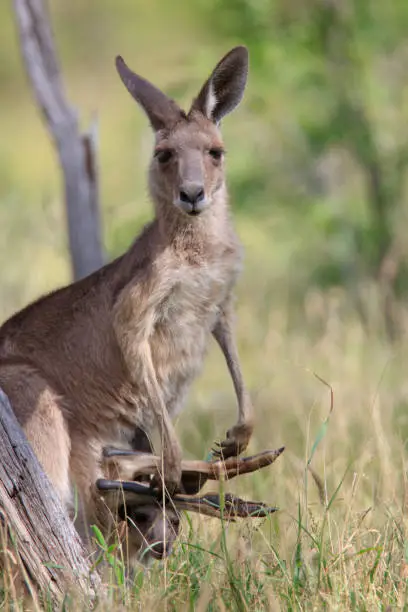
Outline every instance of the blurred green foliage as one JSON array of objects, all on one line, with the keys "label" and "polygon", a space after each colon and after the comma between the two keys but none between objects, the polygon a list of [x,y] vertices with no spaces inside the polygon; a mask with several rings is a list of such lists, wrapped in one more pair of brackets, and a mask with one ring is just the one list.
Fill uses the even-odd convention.
[{"label": "blurred green foliage", "polygon": [[[248,193],[258,194],[258,180],[283,204],[295,203],[301,218],[308,216],[317,230],[330,244],[319,242],[326,256],[317,266],[313,266],[312,278],[320,283],[338,284],[350,278],[354,271],[375,276],[397,237],[395,226],[401,219],[398,209],[404,205],[407,152],[404,106],[407,77],[403,68],[406,56],[407,5],[399,2],[386,4],[368,0],[349,0],[345,2],[318,0],[279,2],[256,0],[213,0],[207,10],[209,22],[220,34],[246,43],[252,52],[252,80],[251,107],[264,124],[266,150],[278,150],[277,159],[272,161],[270,155],[261,155],[264,165],[260,173],[258,165],[249,172],[256,182],[248,189],[244,181],[243,197]],[[276,130],[276,120],[286,124],[286,138]],[[287,104],[277,109],[269,101],[284,97]],[[299,201],[307,205],[307,210],[299,206]]]},{"label": "blurred green foliage", "polygon": [[[408,5],[402,2],[386,3],[368,0],[195,0],[189,4],[159,0],[51,1],[50,7],[67,90],[85,122],[96,112],[100,122],[100,162],[106,243],[112,256],[124,250],[150,213],[144,177],[152,140],[146,120],[127,95],[115,75],[112,58],[120,52],[132,66],[186,105],[221,54],[234,44],[243,43],[250,48],[251,68],[249,85],[244,104],[223,126],[229,155],[229,179],[232,201],[251,265],[268,268],[271,286],[286,291],[291,304],[296,304],[310,287],[345,286],[355,297],[365,280],[384,280],[388,293],[402,297],[408,285],[405,261],[408,257],[404,231],[406,213],[408,146],[406,105],[408,77],[405,67],[408,51],[405,36],[408,25]],[[63,213],[56,160],[25,80],[14,29],[11,3],[0,4],[0,218],[4,240],[0,250],[3,294],[7,296],[1,307],[5,314],[34,295],[68,279]],[[30,281],[23,286],[21,270],[30,265]],[[264,249],[256,248],[261,233]]]}]

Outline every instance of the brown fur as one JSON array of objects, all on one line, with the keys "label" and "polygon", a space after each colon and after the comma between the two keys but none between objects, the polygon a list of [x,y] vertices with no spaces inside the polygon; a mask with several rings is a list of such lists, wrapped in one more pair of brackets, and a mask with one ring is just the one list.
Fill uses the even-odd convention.
[{"label": "brown fur", "polygon": [[[245,450],[252,430],[252,406],[243,384],[232,329],[231,293],[240,268],[241,250],[230,220],[224,176],[223,144],[218,125],[220,118],[238,104],[245,84],[247,55],[245,49],[239,46],[222,59],[203,88],[188,115],[146,81],[130,72],[122,60],[118,60],[118,70],[128,89],[145,110],[156,133],[156,146],[149,172],[149,185],[155,208],[155,217],[125,254],[90,276],[44,297],[10,318],[0,329],[0,385],[8,395],[16,414],[47,473],[67,506],[72,496],[71,485],[76,484],[84,504],[87,521],[95,521],[95,480],[101,476],[101,449],[107,445],[131,447],[135,429],[140,428],[150,434],[158,424],[163,446],[163,479],[167,487],[174,490],[180,479],[181,451],[171,420],[181,409],[190,384],[200,371],[210,335],[214,335],[224,353],[237,393],[239,412],[237,425],[229,431],[222,447],[225,457]],[[190,215],[189,193],[199,185],[205,196],[197,204],[198,215]],[[163,151],[170,151],[170,160],[160,161]]]}]

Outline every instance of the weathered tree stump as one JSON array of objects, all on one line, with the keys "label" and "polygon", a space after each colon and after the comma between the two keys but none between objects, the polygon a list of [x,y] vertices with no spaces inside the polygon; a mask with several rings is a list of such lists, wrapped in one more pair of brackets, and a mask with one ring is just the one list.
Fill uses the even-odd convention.
[{"label": "weathered tree stump", "polygon": [[0,542],[0,564],[3,568],[6,580],[13,574],[22,578],[29,590],[47,594],[55,605],[62,600],[68,590],[72,590],[82,597],[92,597],[99,583],[98,575],[90,574],[90,568],[85,551],[73,524],[65,512],[55,491],[42,469],[15,416],[7,397],[0,389],[0,515],[1,519]]}]

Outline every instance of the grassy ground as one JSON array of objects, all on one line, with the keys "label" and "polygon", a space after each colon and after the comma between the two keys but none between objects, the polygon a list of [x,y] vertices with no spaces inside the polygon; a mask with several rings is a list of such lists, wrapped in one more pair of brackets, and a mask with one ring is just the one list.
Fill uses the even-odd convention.
[{"label": "grassy ground", "polygon": [[[249,268],[240,286],[239,337],[246,376],[250,384],[257,412],[257,424],[250,452],[285,445],[286,450],[273,467],[230,484],[230,490],[249,498],[260,499],[279,506],[280,511],[269,519],[245,521],[227,526],[214,519],[185,516],[181,535],[172,558],[137,575],[132,588],[122,586],[123,567],[115,563],[105,580],[109,587],[109,601],[98,609],[211,610],[371,610],[402,609],[407,600],[408,552],[406,534],[406,471],[405,442],[408,431],[406,404],[406,360],[402,348],[390,349],[377,334],[364,329],[348,311],[344,295],[308,295],[303,331],[287,332],[286,310],[273,308],[262,315],[256,310],[266,296],[245,289],[255,271]],[[233,421],[235,408],[231,386],[215,347],[208,359],[206,370],[190,396],[189,406],[177,424],[187,456],[204,457],[214,439]]]}]

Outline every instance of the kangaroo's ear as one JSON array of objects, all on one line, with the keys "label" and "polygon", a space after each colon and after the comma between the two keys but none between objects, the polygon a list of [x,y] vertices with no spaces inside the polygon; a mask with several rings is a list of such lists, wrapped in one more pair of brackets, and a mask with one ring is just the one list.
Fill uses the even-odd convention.
[{"label": "kangaroo's ear", "polygon": [[216,124],[220,122],[223,117],[235,109],[240,102],[243,96],[247,80],[248,70],[248,49],[242,45],[234,48],[220,60],[209,78],[205,83],[197,97],[193,103],[190,112],[194,111],[198,111]]},{"label": "kangaroo's ear", "polygon": [[178,105],[152,84],[129,69],[125,62],[121,56],[117,56],[116,61],[116,67],[121,79],[128,90],[133,97],[140,105],[146,113],[153,129],[156,131],[167,128],[171,128],[184,114]]}]

